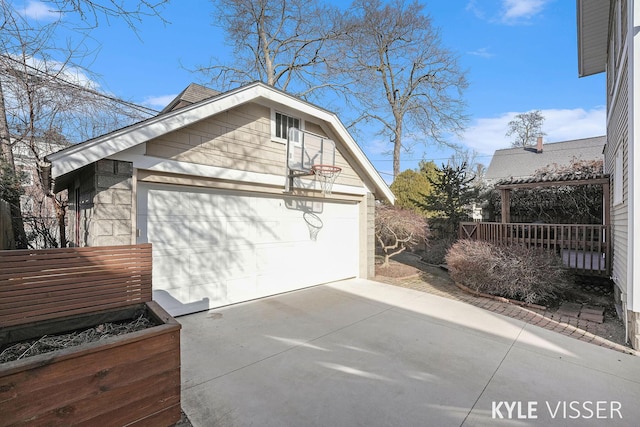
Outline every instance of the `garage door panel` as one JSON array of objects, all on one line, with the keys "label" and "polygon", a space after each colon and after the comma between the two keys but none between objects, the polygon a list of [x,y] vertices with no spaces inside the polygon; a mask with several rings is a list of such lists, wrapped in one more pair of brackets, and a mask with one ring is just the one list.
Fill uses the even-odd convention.
[{"label": "garage door panel", "polygon": [[226,223],[226,232],[228,240],[234,240],[254,243],[256,241],[257,229],[260,225],[256,223],[255,219],[251,218],[229,218]]},{"label": "garage door panel", "polygon": [[226,225],[221,221],[217,219],[198,219],[188,221],[186,227],[189,232],[189,242],[192,247],[214,247],[223,244],[224,241],[228,239],[226,229]]},{"label": "garage door panel", "polygon": [[241,277],[228,280],[226,290],[231,304],[232,303],[246,301],[273,294],[271,293],[262,292],[258,289],[257,282],[257,278],[253,276],[251,277]]},{"label": "garage door panel", "polygon": [[193,284],[188,287],[189,295],[189,301],[207,301],[208,306],[213,303],[220,305],[229,304],[230,300],[228,296],[226,283],[222,281],[216,281],[200,284]]},{"label": "garage door panel", "polygon": [[[291,260],[291,253],[296,249],[293,245],[262,245],[256,249],[256,269],[258,273],[273,272],[282,272],[284,273],[295,260]],[[297,248],[299,251],[302,248]]]},{"label": "garage door panel", "polygon": [[[316,203],[323,225],[315,241],[311,239],[303,210],[290,209],[297,206],[307,206],[307,203],[297,203],[297,199],[281,197],[267,197],[197,188],[139,183],[138,227],[140,231],[140,241],[153,243],[154,269],[154,296],[173,316],[262,297],[327,282],[356,276],[358,269],[358,224],[359,212],[356,204],[336,203]],[[166,203],[174,204],[169,208]]]},{"label": "garage door panel", "polygon": [[220,279],[224,278],[225,268],[224,253],[219,253],[214,250],[195,250],[188,254],[188,274],[192,281],[196,283],[204,283],[212,281],[214,279]]},{"label": "garage door panel", "polygon": [[264,244],[275,243],[281,241],[281,235],[278,230],[279,222],[274,220],[270,220],[261,222],[255,226],[255,242],[257,245]]},{"label": "garage door panel", "polygon": [[152,189],[148,193],[147,201],[148,211],[158,215],[172,215],[181,210],[189,202],[185,194],[178,192],[167,192],[165,191]]},{"label": "garage door panel", "polygon": [[256,255],[254,250],[250,249],[243,250],[238,250],[229,252],[228,257],[228,261],[224,268],[224,277],[231,279],[251,277],[255,274],[256,262]]},{"label": "garage door panel", "polygon": [[189,253],[181,250],[168,250],[156,249],[154,246],[153,251],[153,265],[152,272],[155,286],[155,278],[162,279],[173,280],[177,282],[183,280],[188,280],[189,272],[188,263],[189,265]]},{"label": "garage door panel", "polygon": [[154,237],[154,244],[162,249],[187,248],[190,246],[190,236],[188,230],[188,225],[183,222],[152,219],[148,218],[147,233]]},{"label": "garage door panel", "polygon": [[255,206],[255,199],[250,197],[222,197],[219,206],[222,212],[222,214],[229,218],[235,218],[257,217],[261,216],[259,210]]},{"label": "garage door panel", "polygon": [[217,194],[213,194],[203,191],[193,190],[188,193],[187,201],[185,205],[185,209],[192,214],[212,217],[222,216],[224,213],[223,198]]}]

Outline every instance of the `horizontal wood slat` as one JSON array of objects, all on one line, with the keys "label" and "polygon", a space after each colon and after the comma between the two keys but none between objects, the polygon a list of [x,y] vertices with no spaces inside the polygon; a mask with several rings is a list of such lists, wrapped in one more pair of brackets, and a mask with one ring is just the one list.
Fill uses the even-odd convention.
[{"label": "horizontal wood slat", "polygon": [[36,321],[53,319],[75,314],[85,313],[108,307],[120,307],[152,300],[152,251],[151,244],[138,245],[30,250],[0,251],[0,327],[16,325]]}]

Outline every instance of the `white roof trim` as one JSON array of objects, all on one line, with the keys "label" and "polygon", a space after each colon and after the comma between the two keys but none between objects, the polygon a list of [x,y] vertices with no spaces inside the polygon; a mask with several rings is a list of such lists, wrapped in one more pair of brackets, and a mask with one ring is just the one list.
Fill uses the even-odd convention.
[{"label": "white roof trim", "polygon": [[219,95],[211,99],[161,115],[69,148],[47,156],[47,160],[52,163],[52,175],[54,179],[101,159],[112,156],[167,133],[190,125],[198,121],[245,103],[261,99],[283,104],[329,123],[354,158],[358,162],[384,198],[393,204],[395,197],[392,192],[336,115],[264,84],[257,82]]}]

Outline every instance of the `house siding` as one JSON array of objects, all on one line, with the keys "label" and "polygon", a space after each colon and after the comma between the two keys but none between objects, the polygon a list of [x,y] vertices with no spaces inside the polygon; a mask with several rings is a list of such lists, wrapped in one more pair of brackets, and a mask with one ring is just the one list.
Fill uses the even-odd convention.
[{"label": "house siding", "polygon": [[[133,222],[133,163],[103,159],[82,169],[78,175],[76,180],[69,189],[69,207],[68,212],[70,231],[68,238],[72,246],[99,246],[126,245],[134,243],[132,235]],[[80,199],[76,200],[79,195]]]},{"label": "house siding", "polygon": [[[617,96],[610,99],[609,110],[611,111],[607,125],[608,142],[605,151],[605,170],[614,172],[616,152],[621,149],[623,162],[622,203],[614,204],[611,210],[612,244],[612,276],[624,299],[626,294],[627,270],[628,213],[628,184],[627,180],[628,150],[628,92],[627,88],[628,68],[625,60],[624,66],[619,73],[619,77],[616,82],[617,88],[615,92]],[[620,184],[615,181],[615,173],[611,173],[612,185],[610,186],[611,200],[614,200],[613,195],[614,188]]]},{"label": "house siding", "polygon": [[[250,102],[201,121],[186,128],[171,132],[146,143],[146,155],[191,163],[259,173],[285,176],[286,145],[271,140],[271,111],[269,107]],[[362,187],[363,183],[357,174],[336,146],[336,165],[342,168],[342,172],[335,182],[339,184]],[[318,134],[326,135],[321,125],[305,119],[305,129]]]},{"label": "house siding", "polygon": [[360,268],[359,275],[364,278],[373,279],[375,275],[375,196],[371,193],[367,193],[363,198],[360,204]]},{"label": "house siding", "polygon": [[[628,1],[614,2],[610,19],[607,59],[607,144],[605,148],[605,167],[611,178],[610,194],[612,203],[611,212],[612,246],[612,278],[615,284],[615,301],[624,314],[627,325],[627,337],[634,348],[640,348],[640,314],[631,300],[634,286],[628,274],[631,264],[629,248],[632,237],[629,230],[631,200],[629,174],[632,161],[630,154],[630,144],[634,142],[630,127],[629,117],[634,108],[634,101],[630,92],[630,72],[629,61],[630,53],[633,49],[634,38],[628,32]],[[620,190],[621,198],[615,199],[616,188]],[[616,162],[617,154],[621,155],[621,165]]]}]

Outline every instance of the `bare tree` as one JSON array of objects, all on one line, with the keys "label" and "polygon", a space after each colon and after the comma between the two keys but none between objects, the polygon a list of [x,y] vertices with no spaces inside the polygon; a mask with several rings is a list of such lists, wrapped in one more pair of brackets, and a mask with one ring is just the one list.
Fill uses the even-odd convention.
[{"label": "bare tree", "polygon": [[339,65],[350,84],[356,102],[355,109],[362,112],[359,120],[373,121],[381,125],[380,133],[389,138],[393,148],[393,162],[394,178],[400,171],[401,149],[409,150],[418,141],[426,143],[432,142],[446,144],[448,134],[461,132],[466,121],[462,92],[468,85],[465,74],[458,66],[456,55],[444,47],[438,29],[433,25],[430,17],[424,13],[424,6],[416,1],[406,4],[401,0],[395,0],[387,3],[380,0],[356,0],[350,11],[346,29],[340,49]]},{"label": "bare tree", "polygon": [[43,0],[43,2],[51,7],[51,12],[59,13],[62,19],[69,16],[78,17],[83,24],[88,27],[83,29],[90,29],[98,27],[102,19],[108,23],[111,19],[115,19],[124,21],[132,31],[137,32],[138,26],[144,18],[151,17],[159,19],[166,24],[168,22],[161,16],[161,11],[164,6],[169,3],[169,0],[154,0],[156,1],[142,0],[125,2],[120,0]]},{"label": "bare tree", "polygon": [[544,118],[539,110],[529,112],[516,115],[515,118],[508,123],[508,130],[505,136],[513,136],[512,147],[520,147],[524,148],[532,146],[535,144],[537,137],[546,135],[542,130]]},{"label": "bare tree", "polygon": [[341,25],[341,17],[335,9],[312,0],[212,0],[217,7],[216,22],[227,34],[228,43],[234,48],[235,60],[232,64],[220,64],[213,58],[210,65],[200,66],[197,70],[208,76],[220,89],[227,89],[236,85],[258,80],[277,88],[305,97],[315,90],[328,86],[328,81],[321,77],[328,65],[324,54],[327,43],[339,36]]},{"label": "bare tree", "polygon": [[384,254],[384,260],[382,267],[388,267],[390,257],[412,248],[421,243],[425,242],[429,234],[429,229],[426,219],[421,215],[411,210],[398,208],[393,206],[377,205],[375,212],[375,236]]},{"label": "bare tree", "polygon": [[[95,83],[96,77],[80,64],[90,56],[81,41],[74,45],[61,46],[55,41],[56,30],[65,23],[61,20],[44,23],[30,21],[5,0],[0,0],[0,10],[2,22],[0,37],[0,131],[3,157],[16,175],[18,167],[14,158],[16,152],[20,153],[20,167],[36,171],[36,178],[33,184],[39,190],[31,194],[33,203],[28,216],[32,231],[42,230],[45,224],[50,223],[42,215],[50,210],[56,211],[52,215],[57,221],[59,232],[48,230],[38,235],[47,246],[53,245],[50,236],[59,235],[61,245],[66,246],[64,223],[66,211],[66,195],[55,195],[51,192],[42,161],[45,155],[58,150],[72,142],[80,142],[149,116],[150,112],[101,93]],[[104,9],[109,2],[87,2],[84,9],[74,10],[84,19],[88,10],[93,10],[93,17],[97,19],[99,13],[109,18],[109,9]],[[54,5],[79,7],[84,2],[50,1]],[[18,203],[14,208],[14,218],[22,223],[24,213]],[[49,203],[44,202],[35,194],[45,195]],[[23,228],[19,233],[22,241],[26,234]],[[21,242],[20,246],[25,248],[26,242]],[[136,15],[127,15],[129,20]]]}]

